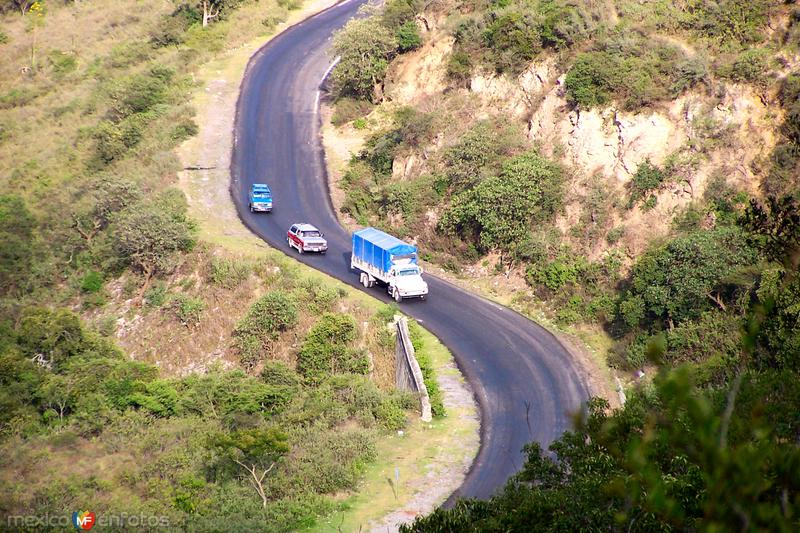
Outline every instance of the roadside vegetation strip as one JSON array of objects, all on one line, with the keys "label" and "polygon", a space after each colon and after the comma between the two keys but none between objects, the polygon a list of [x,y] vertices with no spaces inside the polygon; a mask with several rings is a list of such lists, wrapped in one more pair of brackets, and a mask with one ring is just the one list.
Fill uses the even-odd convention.
[{"label": "roadside vegetation strip", "polygon": [[470,389],[455,364],[451,353],[430,333],[411,319],[409,323],[420,346],[417,354],[430,362],[430,368],[438,376],[435,382],[440,391],[441,405],[446,411],[446,416],[435,416],[430,423],[424,423],[416,418],[410,421],[403,435],[398,434],[378,441],[378,460],[366,467],[363,479],[357,490],[340,501],[338,510],[309,529],[316,532],[365,531],[393,531],[416,516],[429,513],[448,498],[461,484],[472,462],[480,443],[478,415]]}]

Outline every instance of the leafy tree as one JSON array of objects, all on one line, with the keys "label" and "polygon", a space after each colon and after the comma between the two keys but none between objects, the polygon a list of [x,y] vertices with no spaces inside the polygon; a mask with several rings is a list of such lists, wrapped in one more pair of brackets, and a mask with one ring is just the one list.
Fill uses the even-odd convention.
[{"label": "leafy tree", "polygon": [[117,252],[135,268],[144,274],[145,282],[140,293],[143,294],[153,276],[166,271],[172,267],[175,254],[182,251],[187,251],[194,247],[196,228],[194,223],[186,217],[186,200],[182,192],[175,189],[169,189],[153,200],[144,202],[131,207],[120,213],[114,224],[113,233]]},{"label": "leafy tree", "polygon": [[474,242],[483,250],[497,249],[510,250],[514,244],[525,239],[534,220],[548,220],[561,208],[563,197],[563,169],[534,151],[507,160],[499,176],[486,179],[474,188],[456,196],[450,208],[441,219],[440,227]]},{"label": "leafy tree", "polygon": [[198,9],[202,9],[202,26],[205,27],[214,19],[224,17],[227,12],[236,8],[241,4],[242,0],[201,0],[197,3]]},{"label": "leafy tree", "polygon": [[357,337],[357,327],[353,316],[338,313],[324,313],[319,321],[309,332],[297,357],[297,371],[311,382],[318,382],[327,376],[339,373],[355,373],[366,374],[369,369],[367,356],[363,353],[347,346]]},{"label": "leafy tree", "polygon": [[30,271],[33,257],[35,221],[22,198],[12,195],[2,195],[0,199],[0,294],[9,294],[19,291],[27,278]]},{"label": "leafy tree", "polygon": [[268,342],[277,338],[278,334],[295,326],[298,318],[297,302],[289,295],[282,291],[271,291],[260,298],[254,303],[237,326],[235,333],[242,361],[248,369],[254,367],[260,359],[261,353]]},{"label": "leafy tree", "polygon": [[90,342],[82,326],[80,317],[71,311],[64,309],[53,311],[42,308],[31,308],[22,312],[17,330],[18,343],[23,352],[30,357],[41,357],[43,363],[57,369],[63,368],[69,359],[82,353],[90,347]]},{"label": "leafy tree", "polygon": [[334,88],[340,96],[351,95],[360,98],[370,100],[376,103],[382,99],[382,87],[390,59],[395,55],[398,47],[397,37],[376,18],[350,20],[344,28],[335,34],[333,42],[333,52],[341,58],[331,75]]},{"label": "leafy tree", "polygon": [[61,425],[64,425],[64,418],[73,407],[80,392],[77,388],[76,380],[70,375],[54,374],[48,374],[43,382],[39,391],[40,400],[44,407],[50,409],[57,414]]},{"label": "leafy tree", "polygon": [[238,431],[228,434],[221,434],[212,439],[211,446],[223,454],[226,458],[239,466],[247,472],[249,481],[258,494],[262,501],[262,506],[266,509],[268,498],[264,482],[266,477],[274,468],[278,459],[289,451],[287,435],[275,427],[267,427]]},{"label": "leafy tree", "polygon": [[110,176],[100,179],[93,189],[91,195],[91,207],[83,214],[73,213],[73,226],[76,230],[87,243],[91,244],[94,237],[111,223],[113,216],[128,207],[141,201],[143,196],[140,188],[134,183],[128,180],[114,176]]},{"label": "leafy tree", "polygon": [[[726,298],[737,286],[737,279],[734,275],[742,268],[754,264],[757,258],[754,249],[746,243],[744,234],[737,228],[718,228],[714,230],[697,232],[671,241],[664,245],[651,249],[638,259],[632,270],[629,292],[626,299],[635,298],[641,299],[649,315],[669,323],[671,327],[678,322],[699,316],[712,302],[724,311]],[[632,320],[632,314],[626,321]]]},{"label": "leafy tree", "polygon": [[[9,346],[0,350],[0,434],[4,435],[8,432],[13,431],[18,424],[37,415],[34,407],[38,393],[44,377],[44,370],[28,358],[23,356],[15,347]],[[5,334],[12,335],[11,331],[1,331]]]},{"label": "leafy tree", "polygon": [[487,501],[461,500],[450,510],[441,509],[400,529],[405,532],[416,531],[518,532],[529,531],[532,524],[540,531],[651,531],[794,530],[798,526],[800,499],[800,451],[793,443],[774,436],[760,412],[764,407],[764,399],[755,400],[749,384],[754,376],[737,380],[719,395],[704,395],[692,387],[686,371],[660,375],[651,394],[635,394],[622,409],[609,414],[606,400],[591,400],[588,417],[549,447],[556,457],[552,459],[535,443],[526,447],[528,458],[523,468],[498,495]]}]

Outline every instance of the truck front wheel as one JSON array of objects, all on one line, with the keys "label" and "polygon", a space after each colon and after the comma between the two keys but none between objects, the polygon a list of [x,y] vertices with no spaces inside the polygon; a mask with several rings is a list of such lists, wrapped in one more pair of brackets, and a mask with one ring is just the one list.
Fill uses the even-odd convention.
[{"label": "truck front wheel", "polygon": [[399,289],[395,288],[394,287],[393,294],[394,298],[396,302],[400,303],[402,301],[402,297],[400,292]]}]

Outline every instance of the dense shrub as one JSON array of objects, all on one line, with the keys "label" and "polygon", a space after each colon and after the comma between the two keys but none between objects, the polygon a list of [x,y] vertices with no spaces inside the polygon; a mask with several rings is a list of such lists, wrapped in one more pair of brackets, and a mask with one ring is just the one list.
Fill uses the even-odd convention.
[{"label": "dense shrub", "polygon": [[136,74],[120,82],[116,81],[112,82],[108,92],[110,103],[109,115],[112,120],[118,121],[137,113],[142,113],[165,101],[168,84],[174,75],[174,71],[156,65],[148,74]]},{"label": "dense shrub", "polygon": [[327,376],[339,373],[352,373],[365,374],[369,370],[367,357],[365,353],[353,349],[348,346],[357,336],[357,327],[353,316],[337,313],[324,313],[319,321],[309,332],[298,354],[297,361],[298,372],[311,382],[319,382]]},{"label": "dense shrub", "polygon": [[640,164],[631,180],[627,185],[629,193],[629,208],[632,207],[642,199],[659,189],[664,183],[666,179],[664,171],[657,166],[652,164],[648,159]]},{"label": "dense shrub", "polygon": [[53,70],[54,74],[58,77],[62,77],[76,70],[78,64],[77,59],[73,54],[63,52],[59,50],[51,50],[48,55],[48,60]]},{"label": "dense shrub", "polygon": [[697,317],[713,305],[724,308],[725,304],[738,289],[738,279],[734,275],[738,269],[754,264],[756,260],[755,250],[748,245],[741,230],[734,228],[719,228],[709,231],[700,231],[673,240],[664,245],[651,249],[638,259],[631,272],[631,287],[620,308],[626,323],[632,326],[641,315],[633,309],[640,309],[639,302],[643,305],[646,316],[672,324]]},{"label": "dense shrub", "polygon": [[452,191],[457,193],[475,186],[486,178],[497,173],[505,159],[521,149],[523,145],[521,133],[513,126],[501,120],[487,120],[478,122],[445,151],[443,160],[445,165],[445,171]]},{"label": "dense shrub", "polygon": [[285,331],[295,326],[297,322],[297,304],[291,297],[284,292],[277,290],[268,293],[261,297],[253,304],[237,327],[237,334],[252,334],[264,339],[276,337],[281,331]]},{"label": "dense shrub", "polygon": [[696,58],[689,58],[676,46],[647,40],[636,34],[617,36],[597,44],[594,50],[579,54],[574,64],[567,73],[565,84],[568,102],[582,108],[602,107],[615,101],[631,111],[664,99],[673,98],[706,78],[705,65]]},{"label": "dense shrub", "polygon": [[391,29],[395,30],[410,22],[414,21],[416,14],[420,9],[420,0],[390,0],[385,3],[384,10],[380,17],[382,24]]},{"label": "dense shrub", "polygon": [[199,323],[203,312],[206,306],[202,299],[183,295],[176,295],[173,299],[172,304],[172,308],[175,315],[184,326],[194,326]]},{"label": "dense shrub", "polygon": [[762,88],[766,87],[769,82],[768,74],[771,66],[770,64],[771,60],[769,50],[761,48],[755,48],[746,50],[736,55],[730,63],[721,65],[717,70],[718,74],[738,82],[750,83]]},{"label": "dense shrub", "polygon": [[297,304],[291,296],[281,291],[272,291],[259,298],[250,308],[245,316],[238,324],[234,333],[235,337],[235,344],[239,352],[241,362],[246,368],[251,369],[258,364],[269,341],[274,340],[280,332],[290,329],[296,325],[298,319]]},{"label": "dense shrub", "polygon": [[[592,8],[563,0],[512,0],[491,4],[483,14],[462,19],[456,26],[454,33],[456,44],[453,54],[465,54],[493,67],[497,72],[519,73],[545,49],[560,50],[574,45],[587,38],[596,25],[597,15]],[[463,65],[469,64],[462,60]]]},{"label": "dense shrub", "polygon": [[419,48],[422,44],[422,39],[419,32],[419,29],[415,21],[411,20],[406,22],[397,29],[396,37],[398,44],[398,48],[401,53],[407,52]]},{"label": "dense shrub", "polygon": [[211,259],[209,277],[211,282],[217,285],[228,289],[232,289],[236,287],[246,280],[250,275],[252,271],[252,266],[247,260],[232,258],[224,258],[215,257]]},{"label": "dense shrub", "polygon": [[767,178],[762,182],[761,187],[768,196],[781,197],[788,194],[797,194],[797,183],[796,176],[800,174],[800,72],[795,71],[786,77],[782,84],[779,96],[779,100],[785,112],[784,119],[780,129],[783,138],[774,149],[771,155],[769,172]]},{"label": "dense shrub", "polygon": [[143,137],[148,117],[144,115],[137,115],[126,119],[118,123],[111,121],[102,121],[94,130],[96,167],[100,168],[126,156],[131,149],[138,145]]},{"label": "dense shrub", "polygon": [[510,250],[514,244],[523,240],[530,231],[530,226],[533,221],[549,220],[561,207],[563,200],[563,171],[561,167],[533,151],[508,160],[498,176],[487,179],[471,189],[454,197],[451,207],[442,216],[439,227],[473,243],[483,250],[499,249]]},{"label": "dense shrub", "polygon": [[674,366],[688,363],[695,380],[699,384],[710,384],[721,385],[732,380],[741,366],[742,348],[741,327],[741,319],[716,312],[705,312],[697,320],[689,321],[666,333],[667,347],[664,358],[667,363]]},{"label": "dense shrub", "polygon": [[0,200],[0,294],[12,294],[21,289],[30,275],[33,257],[35,221],[24,200],[17,195],[1,195]]},{"label": "dense shrub", "polygon": [[464,87],[468,85],[471,78],[474,67],[473,61],[470,55],[462,50],[456,49],[448,57],[446,68],[446,74],[456,85]]},{"label": "dense shrub", "polygon": [[744,45],[762,40],[764,36],[763,31],[767,21],[771,0],[721,0],[717,2],[708,2],[700,0],[694,0],[688,3],[680,21],[683,26],[695,32],[702,37],[710,37],[723,45]]},{"label": "dense shrub", "polygon": [[93,270],[86,273],[81,280],[80,287],[83,292],[91,293],[95,293],[101,290],[104,282],[102,274]]},{"label": "dense shrub", "polygon": [[[393,211],[398,203],[408,204],[407,198],[396,198],[395,184],[386,184],[387,180],[392,174],[395,156],[402,151],[421,146],[430,140],[433,130],[433,116],[408,107],[401,107],[394,112],[392,126],[388,129],[368,137],[362,150],[351,162],[342,179],[342,184],[346,192],[346,197],[342,207],[342,212],[349,213],[366,222],[370,215],[382,214]],[[402,190],[400,196],[407,196],[406,192],[411,192],[421,198],[427,196],[419,188],[420,184],[408,184],[407,191],[405,186],[397,186]],[[425,199],[425,205],[431,202]]]}]

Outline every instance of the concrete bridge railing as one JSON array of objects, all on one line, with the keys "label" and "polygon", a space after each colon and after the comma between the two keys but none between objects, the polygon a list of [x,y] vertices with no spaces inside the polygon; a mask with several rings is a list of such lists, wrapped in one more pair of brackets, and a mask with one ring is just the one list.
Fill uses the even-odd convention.
[{"label": "concrete bridge railing", "polygon": [[421,420],[427,422],[431,421],[432,417],[431,405],[427,389],[423,379],[422,371],[415,357],[415,351],[410,337],[406,318],[402,317],[397,320],[396,326],[397,330],[396,341],[396,386],[402,390],[410,390],[418,394],[420,402]]}]

